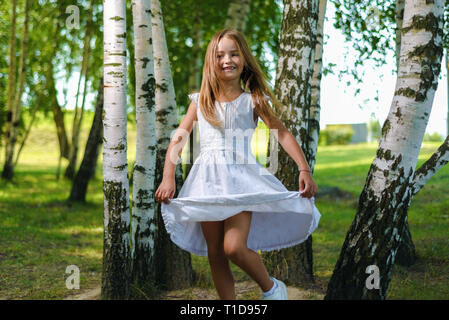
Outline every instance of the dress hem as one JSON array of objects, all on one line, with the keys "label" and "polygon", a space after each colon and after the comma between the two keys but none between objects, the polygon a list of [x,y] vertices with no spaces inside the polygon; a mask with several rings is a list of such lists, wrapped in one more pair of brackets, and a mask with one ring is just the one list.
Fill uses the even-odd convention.
[{"label": "dress hem", "polygon": [[[284,243],[271,246],[259,247],[257,246],[247,247],[255,252],[259,251],[268,252],[278,250],[290,247],[297,245],[306,241],[309,237],[315,230],[318,226],[321,215],[317,209],[313,207],[313,212],[311,213],[312,219],[309,226],[308,232],[306,236],[296,240]],[[207,250],[195,249],[183,244],[178,235],[180,230],[179,225],[174,221],[170,221],[170,220],[165,212],[161,210],[161,212],[166,228],[171,240],[181,249],[189,252],[198,256],[208,256]],[[216,221],[222,221],[221,219]]]}]

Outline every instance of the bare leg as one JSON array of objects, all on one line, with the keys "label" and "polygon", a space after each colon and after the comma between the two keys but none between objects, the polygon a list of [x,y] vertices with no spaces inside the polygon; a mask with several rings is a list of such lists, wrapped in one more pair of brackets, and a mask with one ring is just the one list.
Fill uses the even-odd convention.
[{"label": "bare leg", "polygon": [[209,264],[210,264],[212,276],[218,294],[221,300],[234,300],[235,296],[234,279],[229,265],[229,261],[224,252],[223,242],[224,238],[224,221],[211,221],[209,222],[201,222],[201,227],[207,243]]},{"label": "bare leg", "polygon": [[259,286],[265,292],[271,289],[274,284],[272,280],[270,279],[267,271],[259,255],[255,252],[247,247],[247,240],[251,221],[252,213],[251,211],[244,211],[234,216],[229,218],[224,221],[224,252],[229,259],[247,273]]}]

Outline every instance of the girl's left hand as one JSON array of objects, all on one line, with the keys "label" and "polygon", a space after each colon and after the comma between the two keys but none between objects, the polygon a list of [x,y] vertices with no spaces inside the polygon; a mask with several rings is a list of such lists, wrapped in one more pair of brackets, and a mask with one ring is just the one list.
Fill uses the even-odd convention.
[{"label": "girl's left hand", "polygon": [[299,180],[300,192],[302,192],[301,196],[303,197],[310,198],[314,196],[318,189],[317,186],[314,181],[310,172],[306,171],[300,171]]}]

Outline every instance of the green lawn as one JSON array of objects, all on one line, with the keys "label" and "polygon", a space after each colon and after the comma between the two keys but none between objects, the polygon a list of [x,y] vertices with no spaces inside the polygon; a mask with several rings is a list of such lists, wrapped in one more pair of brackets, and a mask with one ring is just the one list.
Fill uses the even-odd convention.
[{"label": "green lawn", "polygon": [[[90,183],[86,204],[70,204],[65,201],[70,193],[70,182],[61,178],[57,182],[56,175],[58,164],[58,147],[54,124],[49,120],[41,120],[33,130],[16,169],[14,184],[0,183],[0,299],[60,299],[74,293],[66,288],[66,268],[70,265],[78,266],[81,273],[81,291],[100,286],[101,280],[103,229],[102,156],[98,165],[95,180]],[[388,293],[388,299],[449,299],[449,241],[448,237],[449,221],[449,168],[444,166],[414,198],[409,213],[409,222],[418,257],[417,263],[408,269],[395,266]],[[318,284],[325,288],[330,278],[346,234],[355,214],[358,198],[364,184],[367,172],[376,152],[377,144],[358,144],[343,146],[319,146],[314,177],[319,188],[334,186],[346,192],[349,197],[317,197],[316,204],[322,215],[320,225],[313,235],[314,259],[314,269]],[[212,284],[207,258],[192,256],[193,266],[198,275],[197,286],[210,288]],[[128,124],[128,159],[131,164],[135,156],[135,125]],[[424,143],[419,160],[419,165],[437,149],[439,143]],[[83,127],[81,149],[83,153],[93,114],[88,113]],[[248,279],[246,275],[236,267],[232,265],[236,280]],[[258,148],[263,149],[265,140],[253,141],[253,152]],[[265,159],[262,151],[257,157],[262,164]],[[3,166],[4,150],[0,149],[0,159]],[[61,176],[68,162],[63,159]]]}]

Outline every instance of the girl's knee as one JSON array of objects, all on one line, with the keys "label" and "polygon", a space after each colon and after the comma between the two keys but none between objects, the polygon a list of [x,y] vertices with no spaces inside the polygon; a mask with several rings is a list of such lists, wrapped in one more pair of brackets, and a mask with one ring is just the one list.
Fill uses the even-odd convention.
[{"label": "girl's knee", "polygon": [[242,243],[241,243],[234,241],[225,241],[224,244],[224,252],[227,258],[234,262],[237,262],[243,259],[243,257],[247,250],[246,246]]}]

